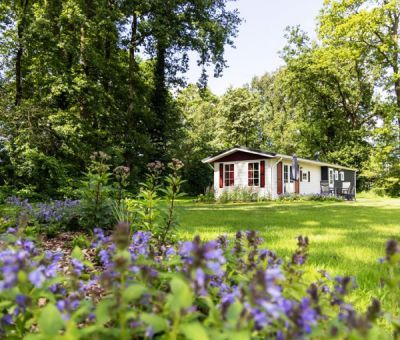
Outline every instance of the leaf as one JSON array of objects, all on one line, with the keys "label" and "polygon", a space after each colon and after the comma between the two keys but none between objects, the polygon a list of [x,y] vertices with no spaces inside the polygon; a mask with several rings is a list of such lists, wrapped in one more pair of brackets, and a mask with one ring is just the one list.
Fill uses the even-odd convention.
[{"label": "leaf", "polygon": [[242,330],[240,331],[236,331],[227,333],[230,335],[227,338],[230,340],[245,340],[249,339],[250,340],[251,338],[250,332],[246,330]]},{"label": "leaf", "polygon": [[180,329],[183,334],[189,339],[194,340],[206,340],[210,339],[205,329],[200,323],[196,322],[193,323],[181,325]]},{"label": "leaf", "polygon": [[83,253],[81,249],[79,248],[81,247],[75,246],[71,254],[71,257],[80,261],[83,261]]},{"label": "leaf", "polygon": [[154,332],[156,333],[167,330],[168,326],[167,320],[157,315],[153,314],[143,313],[140,318],[143,322],[152,327]]},{"label": "leaf", "polygon": [[147,288],[139,284],[135,284],[130,286],[123,291],[123,299],[129,302],[130,301],[135,300],[141,297],[147,290]]},{"label": "leaf", "polygon": [[112,304],[112,301],[110,300],[101,300],[103,301],[99,302],[96,308],[95,314],[96,316],[96,321],[97,323],[102,325],[109,321],[111,317],[110,316],[110,308]]},{"label": "leaf", "polygon": [[172,310],[179,310],[183,308],[187,308],[191,306],[193,301],[193,295],[189,287],[186,282],[179,278],[176,277],[172,279],[170,284],[171,288],[172,295],[171,300],[171,306],[170,306]]},{"label": "leaf", "polygon": [[240,318],[240,315],[243,309],[243,308],[242,304],[238,301],[236,301],[230,305],[227,311],[227,320],[231,326],[231,327],[235,327],[237,323]]},{"label": "leaf", "polygon": [[30,333],[26,335],[26,337],[25,335],[23,339],[26,340],[39,340],[37,339],[43,340],[44,338],[39,334],[34,334]]},{"label": "leaf", "polygon": [[61,314],[54,304],[48,304],[42,311],[38,320],[38,324],[40,332],[45,335],[52,336],[57,335],[59,331],[63,328],[64,324]]}]

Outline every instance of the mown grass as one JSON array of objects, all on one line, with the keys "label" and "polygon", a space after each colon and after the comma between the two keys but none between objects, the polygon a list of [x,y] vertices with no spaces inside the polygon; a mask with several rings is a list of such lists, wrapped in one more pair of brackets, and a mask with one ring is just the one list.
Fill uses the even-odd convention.
[{"label": "mown grass", "polygon": [[333,275],[348,275],[355,276],[359,288],[352,298],[355,303],[363,307],[368,303],[373,295],[384,299],[383,292],[379,287],[383,269],[377,260],[384,256],[386,240],[393,238],[400,241],[400,199],[368,199],[364,198],[354,202],[295,202],[285,203],[273,202],[230,204],[208,204],[192,203],[188,200],[180,202],[179,209],[181,227],[179,232],[182,239],[190,239],[196,234],[200,234],[203,239],[213,239],[222,233],[232,237],[239,230],[258,230],[265,241],[264,246],[275,251],[282,257],[290,256],[296,247],[296,236],[301,235],[308,236],[311,242],[308,265],[317,269],[324,269]]}]

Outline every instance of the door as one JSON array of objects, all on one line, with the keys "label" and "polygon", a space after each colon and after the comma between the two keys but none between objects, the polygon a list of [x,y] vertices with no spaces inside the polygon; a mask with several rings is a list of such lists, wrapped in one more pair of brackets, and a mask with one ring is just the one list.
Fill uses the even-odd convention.
[{"label": "door", "polygon": [[328,171],[328,178],[329,186],[330,188],[334,188],[334,170],[331,168],[329,168]]},{"label": "door", "polygon": [[290,194],[295,192],[295,184],[293,180],[292,179],[292,166],[290,165],[285,164],[283,167],[283,192],[286,194]]}]

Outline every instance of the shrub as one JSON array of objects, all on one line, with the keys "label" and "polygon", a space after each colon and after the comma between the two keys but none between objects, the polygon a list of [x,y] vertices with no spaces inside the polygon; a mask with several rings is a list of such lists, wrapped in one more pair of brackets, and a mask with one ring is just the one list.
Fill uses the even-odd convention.
[{"label": "shrub", "polygon": [[335,196],[329,196],[318,194],[305,194],[305,195],[293,193],[285,193],[287,194],[279,195],[278,197],[278,201],[285,202],[306,201],[325,201],[340,202],[344,200],[343,198]]},{"label": "shrub", "polygon": [[80,191],[81,202],[80,211],[81,224],[88,229],[94,226],[109,227],[112,222],[112,187],[110,183],[110,165],[107,163],[111,157],[103,152],[95,152],[91,157],[91,164],[89,165],[87,173],[85,173],[85,178],[82,182],[82,187]]},{"label": "shrub", "polygon": [[215,202],[215,194],[214,190],[212,186],[208,187],[207,187],[204,193],[205,194],[202,194],[198,195],[194,201],[194,202],[203,203],[211,203]]},{"label": "shrub", "polygon": [[76,247],[80,248],[85,249],[90,247],[91,243],[89,239],[83,234],[78,234],[77,236],[76,234],[70,242],[70,245],[71,249],[78,248]]},{"label": "shrub", "polygon": [[225,190],[218,198],[218,202],[222,203],[231,202],[251,202],[258,201],[258,193],[251,188],[243,187],[236,187],[232,189],[234,190]]},{"label": "shrub", "polygon": [[[238,232],[232,241],[223,236],[214,241],[204,242],[197,235],[193,241],[156,249],[151,232],[135,232],[131,238],[128,224],[120,223],[108,237],[101,229],[96,229],[93,247],[97,249],[100,268],[75,247],[66,272],[61,265],[61,254],[38,249],[32,241],[23,238],[17,229],[2,238],[8,242],[8,247],[0,252],[0,335],[4,340],[25,337],[41,339],[57,338],[78,339],[186,338],[191,339],[208,338],[229,339],[271,338],[288,339],[312,337],[317,338],[388,338],[391,332],[394,337],[399,335],[397,316],[400,256],[400,248],[396,241],[387,242],[385,258],[381,260],[385,275],[382,279],[387,294],[393,301],[393,310],[383,310],[378,299],[373,299],[369,308],[362,312],[355,310],[347,298],[350,291],[357,288],[352,277],[337,277],[333,279],[325,272],[316,272],[303,266],[307,260],[309,243],[307,238],[299,236],[297,251],[285,262],[271,251],[260,247],[262,241],[255,232]],[[388,328],[381,327],[384,319]]]},{"label": "shrub", "polygon": [[12,208],[8,219],[8,223],[13,223],[20,227],[22,225],[29,230],[32,235],[36,233],[43,233],[50,237],[54,236],[61,231],[70,230],[77,227],[73,224],[78,222],[78,213],[79,201],[67,199],[62,201],[60,200],[51,201],[43,203],[31,204],[28,199],[21,199],[15,196],[11,196],[6,201]]}]

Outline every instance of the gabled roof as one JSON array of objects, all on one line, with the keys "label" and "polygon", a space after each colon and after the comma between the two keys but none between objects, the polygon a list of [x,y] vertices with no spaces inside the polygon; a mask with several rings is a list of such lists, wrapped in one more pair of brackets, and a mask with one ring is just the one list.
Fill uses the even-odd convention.
[{"label": "gabled roof", "polygon": [[[232,154],[236,152],[244,152],[257,155],[268,158],[278,158],[290,160],[294,157],[292,156],[265,151],[246,147],[239,146],[241,147],[235,147],[228,149],[222,151],[215,155],[206,158],[201,161],[204,163],[212,163],[217,161],[222,158]],[[322,161],[312,160],[297,157],[297,161],[304,163],[313,164],[321,166],[326,166],[346,170],[357,171],[357,169],[352,168],[336,164],[323,162]]]},{"label": "gabled roof", "polygon": [[211,163],[217,161],[217,160],[232,154],[239,151],[257,155],[264,157],[270,158],[274,158],[275,154],[276,153],[266,152],[261,150],[245,147],[235,147],[233,148],[227,149],[222,151],[215,155],[206,158],[201,161],[204,163]]}]

